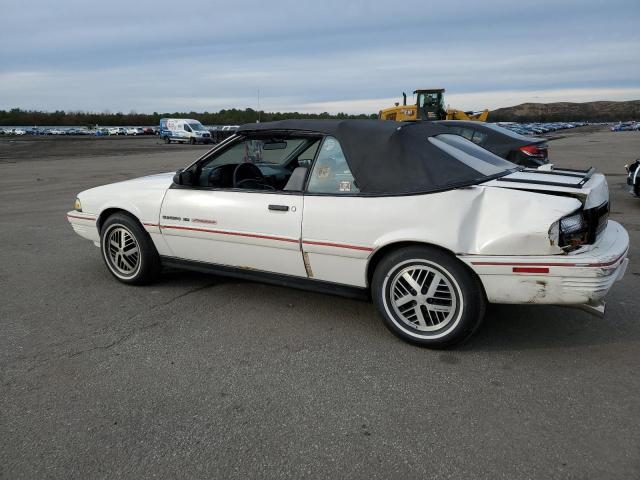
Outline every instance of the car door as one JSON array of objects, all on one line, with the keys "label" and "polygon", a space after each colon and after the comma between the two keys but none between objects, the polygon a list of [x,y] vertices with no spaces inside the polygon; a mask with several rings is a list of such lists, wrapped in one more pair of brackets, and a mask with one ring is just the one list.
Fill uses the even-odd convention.
[{"label": "car door", "polygon": [[302,234],[302,248],[309,274],[314,279],[360,287],[366,286],[366,270],[368,259],[374,249],[371,243],[375,232],[381,228],[379,222],[367,222],[363,220],[371,214],[371,200],[359,195],[359,190],[347,163],[340,144],[334,137],[327,136],[321,145],[312,167],[305,192]]},{"label": "car door", "polygon": [[181,136],[185,139],[189,139],[194,136],[192,129],[190,127],[187,122],[184,122],[182,126],[181,132]]},{"label": "car door", "polygon": [[[302,193],[271,190],[254,190],[250,189],[203,187],[201,183],[195,186],[173,185],[166,193],[161,209],[161,231],[174,257],[187,260],[306,277],[300,242],[303,202]],[[213,157],[202,171],[207,172],[219,167],[236,166],[228,161],[247,162],[247,158],[234,158],[234,152],[229,149]],[[242,155],[242,146],[235,153]]]}]

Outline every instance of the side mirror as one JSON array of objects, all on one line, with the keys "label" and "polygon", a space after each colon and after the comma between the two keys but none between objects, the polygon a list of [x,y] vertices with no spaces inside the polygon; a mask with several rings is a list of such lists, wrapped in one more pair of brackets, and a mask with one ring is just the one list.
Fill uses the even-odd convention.
[{"label": "side mirror", "polygon": [[182,169],[178,169],[173,178],[173,183],[180,185],[193,185],[193,172],[189,170],[186,171]]}]

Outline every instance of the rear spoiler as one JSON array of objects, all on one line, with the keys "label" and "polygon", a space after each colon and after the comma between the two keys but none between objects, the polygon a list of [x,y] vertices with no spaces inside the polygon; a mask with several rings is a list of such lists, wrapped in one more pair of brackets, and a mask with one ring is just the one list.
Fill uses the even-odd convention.
[{"label": "rear spoiler", "polygon": [[[566,183],[550,180],[535,180],[527,179],[526,183],[574,188],[582,188],[593,175],[596,171],[594,167],[592,167],[587,170],[581,170],[565,168],[549,170],[529,169],[524,169],[520,171],[548,175],[577,177],[581,178],[580,183]],[[522,180],[505,177],[497,178],[498,181],[520,183],[524,182]]]}]

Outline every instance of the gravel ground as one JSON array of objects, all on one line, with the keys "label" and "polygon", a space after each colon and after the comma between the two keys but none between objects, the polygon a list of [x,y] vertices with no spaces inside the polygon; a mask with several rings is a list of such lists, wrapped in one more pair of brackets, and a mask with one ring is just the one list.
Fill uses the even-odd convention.
[{"label": "gravel ground", "polygon": [[78,139],[64,138],[0,139],[0,360],[0,478],[362,478],[614,478],[627,479],[640,477],[640,298],[640,202],[624,192],[624,164],[640,156],[640,133],[575,129],[550,142],[552,160],[561,167],[596,167],[607,174],[612,196],[612,217],[628,228],[632,243],[628,273],[609,295],[607,317],[601,320],[574,309],[538,306],[492,306],[481,329],[471,341],[455,351],[432,351],[405,344],[386,331],[371,303],[194,273],[168,272],[157,285],[135,288],[119,284],[108,274],[94,245],[75,235],[64,218],[78,191],[97,185],[184,166],[205,151],[207,147],[164,145],[154,138]]}]

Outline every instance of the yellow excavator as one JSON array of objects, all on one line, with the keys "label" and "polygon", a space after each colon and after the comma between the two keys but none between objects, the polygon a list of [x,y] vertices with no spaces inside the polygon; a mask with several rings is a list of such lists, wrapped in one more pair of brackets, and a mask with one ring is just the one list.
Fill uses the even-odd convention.
[{"label": "yellow excavator", "polygon": [[445,89],[418,89],[413,92],[416,97],[416,105],[407,105],[407,96],[403,91],[403,104],[396,103],[395,106],[380,110],[378,118],[382,120],[406,121],[425,120],[459,120],[484,121],[488,120],[489,110],[484,110],[480,112],[468,112],[452,109],[445,109],[444,102],[444,95]]}]

